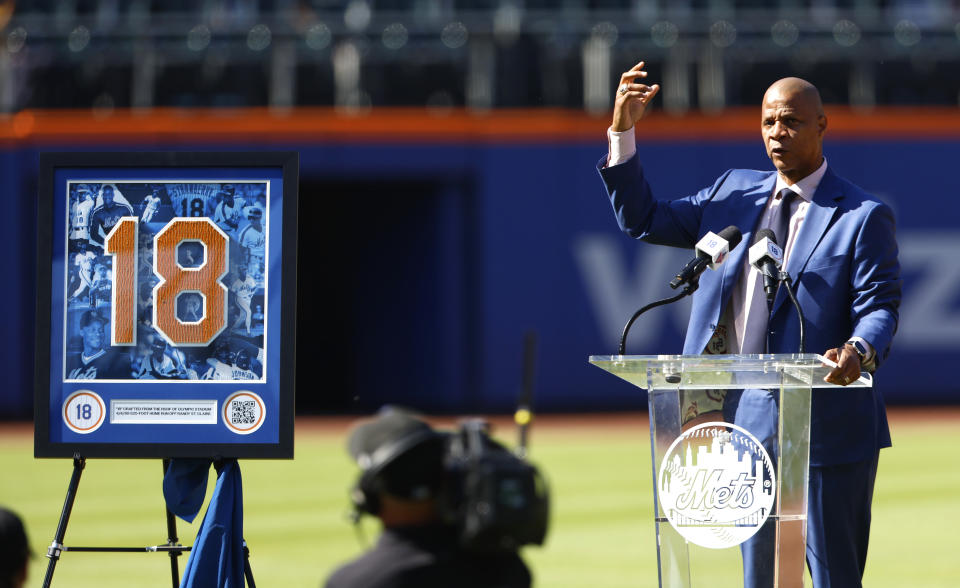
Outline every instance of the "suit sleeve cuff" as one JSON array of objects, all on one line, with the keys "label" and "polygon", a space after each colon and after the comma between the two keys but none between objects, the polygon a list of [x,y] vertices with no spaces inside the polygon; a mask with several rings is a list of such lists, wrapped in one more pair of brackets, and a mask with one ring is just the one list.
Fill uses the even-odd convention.
[{"label": "suit sleeve cuff", "polygon": [[636,152],[635,135],[634,126],[629,129],[621,132],[613,131],[611,127],[607,129],[609,152],[608,161],[606,167],[612,167],[620,164],[630,159]]}]

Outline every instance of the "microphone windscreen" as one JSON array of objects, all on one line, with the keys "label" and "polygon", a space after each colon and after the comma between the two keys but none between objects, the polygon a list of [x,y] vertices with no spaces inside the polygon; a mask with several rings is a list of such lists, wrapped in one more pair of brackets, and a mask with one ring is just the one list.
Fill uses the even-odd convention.
[{"label": "microphone windscreen", "polygon": [[729,243],[729,250],[733,250],[742,240],[742,234],[739,228],[733,225],[730,225],[719,232],[718,236],[725,240]]},{"label": "microphone windscreen", "polygon": [[765,238],[771,241],[776,244],[777,243],[775,234],[771,229],[767,228],[763,228],[758,231],[754,240],[754,244],[758,242]]}]

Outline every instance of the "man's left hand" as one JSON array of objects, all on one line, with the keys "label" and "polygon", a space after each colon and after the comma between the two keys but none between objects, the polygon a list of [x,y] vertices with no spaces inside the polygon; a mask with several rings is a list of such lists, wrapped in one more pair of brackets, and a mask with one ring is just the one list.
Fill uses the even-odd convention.
[{"label": "man's left hand", "polygon": [[824,357],[836,363],[837,367],[832,370],[824,379],[828,383],[845,386],[855,381],[860,377],[861,367],[859,357],[852,345],[845,345],[839,348],[833,348],[828,350],[824,353]]}]

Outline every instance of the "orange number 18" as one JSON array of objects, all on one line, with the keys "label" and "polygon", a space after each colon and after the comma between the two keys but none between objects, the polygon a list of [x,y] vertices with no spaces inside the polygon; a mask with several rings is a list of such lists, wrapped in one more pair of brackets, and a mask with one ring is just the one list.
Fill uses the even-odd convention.
[{"label": "orange number 18", "polygon": [[[225,328],[227,316],[227,289],[220,281],[228,269],[228,238],[209,218],[176,218],[161,229],[154,238],[154,256],[153,271],[161,280],[153,289],[153,324],[158,332],[175,346],[206,346]],[[122,346],[135,345],[138,244],[138,218],[125,216],[113,228],[105,240],[106,252],[114,257],[112,307],[112,344]],[[178,298],[185,293],[194,293],[204,297],[203,314],[200,320],[193,322],[180,321],[176,313]],[[185,241],[198,241],[205,249],[204,262],[196,267],[183,267],[177,261],[177,249]]]}]

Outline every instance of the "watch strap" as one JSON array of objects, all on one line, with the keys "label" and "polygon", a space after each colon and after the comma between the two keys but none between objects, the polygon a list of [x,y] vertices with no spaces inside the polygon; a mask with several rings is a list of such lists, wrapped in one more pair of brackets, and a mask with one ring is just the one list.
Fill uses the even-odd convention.
[{"label": "watch strap", "polygon": [[851,339],[846,341],[845,345],[849,345],[853,347],[858,356],[861,363],[865,363],[867,361],[868,351],[866,347],[863,342],[857,339]]}]

